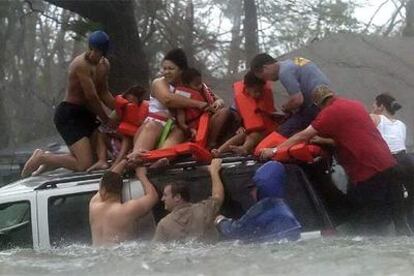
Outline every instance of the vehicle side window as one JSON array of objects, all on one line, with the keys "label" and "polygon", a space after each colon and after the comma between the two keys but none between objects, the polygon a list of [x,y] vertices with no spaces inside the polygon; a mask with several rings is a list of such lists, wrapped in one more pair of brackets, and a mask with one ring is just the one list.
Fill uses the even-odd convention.
[{"label": "vehicle side window", "polygon": [[0,250],[17,247],[28,247],[33,248],[32,226],[31,224],[30,201],[22,201],[20,202],[15,202],[0,204]]},{"label": "vehicle side window", "polygon": [[53,246],[63,246],[75,243],[87,244],[91,244],[91,237],[89,221],[89,202],[91,198],[96,192],[89,192],[87,193],[82,193],[60,196],[50,197],[48,201],[48,210],[49,230],[50,244]]}]

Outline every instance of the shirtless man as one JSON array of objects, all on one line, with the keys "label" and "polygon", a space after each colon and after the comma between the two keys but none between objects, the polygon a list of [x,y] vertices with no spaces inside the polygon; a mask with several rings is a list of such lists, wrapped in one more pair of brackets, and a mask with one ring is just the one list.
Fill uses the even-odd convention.
[{"label": "shirtless man", "polygon": [[[21,173],[22,177],[26,177],[32,174],[36,175],[44,171],[62,167],[75,171],[84,171],[92,166],[94,158],[93,149],[93,145],[96,145],[97,129],[99,123],[96,119],[97,115],[102,123],[106,124],[110,127],[115,128],[115,122],[108,117],[102,106],[102,102],[110,109],[114,109],[114,99],[108,90],[107,79],[110,67],[109,61],[105,58],[109,45],[109,37],[105,32],[97,31],[90,35],[89,40],[89,50],[75,58],[69,66],[68,84],[64,101],[59,104],[56,109],[54,119],[55,126],[70,150],[70,154],[54,154],[37,149],[26,163]],[[98,169],[103,169],[108,167],[106,160],[98,159],[102,160],[94,166]]]},{"label": "shirtless man", "polygon": [[144,188],[145,195],[128,201],[123,203],[121,202],[122,188],[122,173],[127,163],[127,160],[123,160],[112,169],[106,172],[103,176],[101,181],[99,190],[91,200],[89,206],[89,218],[92,236],[93,245],[98,246],[116,244],[124,241],[136,239],[139,233],[137,233],[137,220],[147,214],[158,201],[158,193],[147,177],[145,167],[140,167],[136,169],[137,175]]}]

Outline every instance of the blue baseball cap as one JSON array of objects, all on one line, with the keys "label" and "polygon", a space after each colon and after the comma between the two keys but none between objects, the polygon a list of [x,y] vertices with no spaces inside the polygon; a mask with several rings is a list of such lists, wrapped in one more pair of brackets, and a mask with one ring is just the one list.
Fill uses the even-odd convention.
[{"label": "blue baseball cap", "polygon": [[284,196],[286,181],[286,171],[284,166],[280,162],[274,161],[269,161],[258,168],[253,178],[257,188],[257,199],[260,200],[264,198],[270,197],[274,197],[283,198]]},{"label": "blue baseball cap", "polygon": [[109,36],[103,31],[95,31],[90,35],[88,39],[89,47],[92,48],[102,51],[104,56],[106,55],[109,48],[110,40],[109,41]]}]

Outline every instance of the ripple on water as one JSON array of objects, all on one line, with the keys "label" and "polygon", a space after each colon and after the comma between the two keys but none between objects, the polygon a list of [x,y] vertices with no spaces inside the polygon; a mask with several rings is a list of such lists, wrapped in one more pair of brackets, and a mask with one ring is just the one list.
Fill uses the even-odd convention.
[{"label": "ripple on water", "polygon": [[82,245],[74,245],[46,250],[13,249],[0,252],[0,275],[45,275],[49,274],[72,275],[188,275],[234,275],[238,274],[249,275],[331,275],[339,276],[344,275],[411,275],[414,270],[414,238],[382,238],[376,237],[368,238],[364,237],[344,238],[336,238],[318,239],[305,241],[282,243],[274,242],[258,244],[244,244],[240,242],[222,242],[215,245],[208,245],[195,242],[163,244],[154,244],[147,242],[132,242],[105,248],[94,248]]}]

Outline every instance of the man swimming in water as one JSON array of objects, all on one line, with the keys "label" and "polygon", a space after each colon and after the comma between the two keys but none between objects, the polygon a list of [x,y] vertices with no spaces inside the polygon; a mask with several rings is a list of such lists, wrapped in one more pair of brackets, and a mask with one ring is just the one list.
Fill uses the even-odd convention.
[{"label": "man swimming in water", "polygon": [[[68,86],[64,100],[57,107],[55,112],[54,121],[56,128],[69,148],[70,153],[66,154],[54,154],[36,149],[31,157],[26,163],[21,173],[22,177],[26,177],[30,175],[34,172],[35,175],[44,171],[62,167],[75,171],[84,171],[92,166],[94,160],[93,145],[96,145],[97,128],[99,124],[96,118],[97,115],[101,122],[113,128],[115,127],[115,122],[106,115],[101,103],[103,103],[110,109],[114,109],[114,99],[108,89],[107,79],[110,67],[109,61],[105,57],[109,47],[109,37],[104,31],[95,31],[89,37],[89,50],[76,57],[69,66],[68,82]],[[95,165],[95,169],[104,169],[108,167],[106,160],[100,162]]]}]

